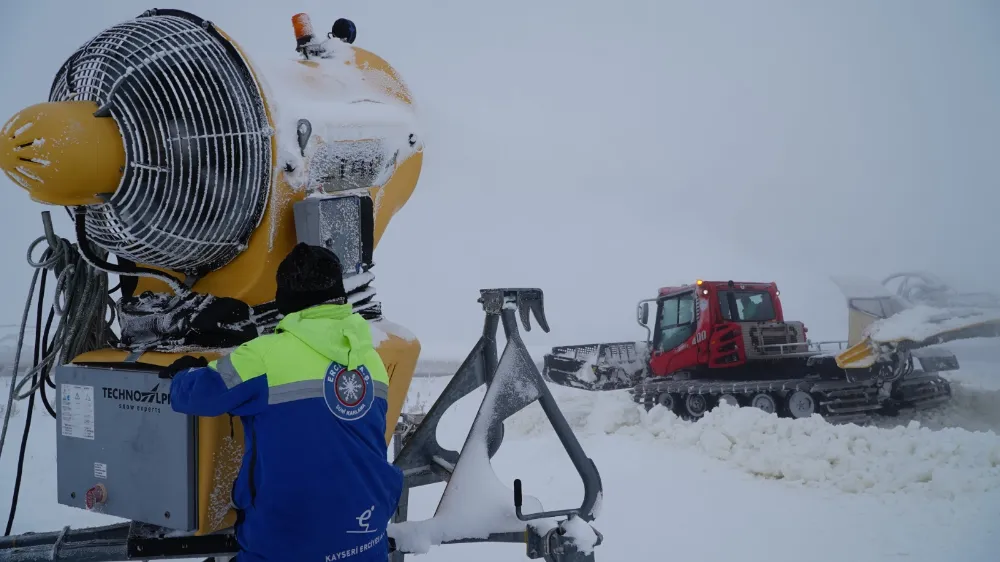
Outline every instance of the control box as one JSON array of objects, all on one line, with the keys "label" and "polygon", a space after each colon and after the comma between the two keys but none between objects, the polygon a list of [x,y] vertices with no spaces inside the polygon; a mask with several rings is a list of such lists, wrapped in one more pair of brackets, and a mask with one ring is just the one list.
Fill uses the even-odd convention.
[{"label": "control box", "polygon": [[368,195],[331,195],[311,196],[295,203],[293,208],[297,240],[312,245],[322,246],[334,252],[340,260],[345,278],[361,273],[371,267],[372,261],[374,230],[374,208],[372,199]]},{"label": "control box", "polygon": [[174,412],[170,407],[169,379],[158,379],[158,372],[124,363],[119,366],[60,365],[55,368],[54,377],[57,393],[57,495],[60,504],[182,531],[194,531],[197,525],[196,484],[196,440],[197,418]]}]

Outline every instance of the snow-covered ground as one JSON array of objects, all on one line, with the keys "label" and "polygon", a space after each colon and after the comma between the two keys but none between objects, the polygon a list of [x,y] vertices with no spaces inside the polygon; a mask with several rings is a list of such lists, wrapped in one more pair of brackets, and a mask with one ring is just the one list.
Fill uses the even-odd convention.
[{"label": "snow-covered ground", "polygon": [[[842,562],[895,561],[995,561],[1000,544],[996,521],[1000,520],[1000,385],[994,348],[971,345],[957,351],[964,368],[950,377],[955,381],[955,400],[947,406],[908,418],[881,421],[876,427],[832,426],[820,420],[790,422],[753,409],[725,409],[712,412],[698,423],[681,422],[658,407],[647,415],[620,393],[592,393],[559,387],[552,388],[563,412],[602,474],[605,495],[602,512],[595,525],[606,537],[596,556],[605,561],[678,559]],[[493,461],[496,475],[509,486],[520,477],[525,491],[541,500],[547,510],[576,506],[582,498],[582,487],[539,407],[534,404],[507,421],[505,442]],[[110,519],[56,505],[55,486],[54,424],[40,409],[35,412],[15,532],[102,523]],[[522,545],[452,545],[434,548],[416,560],[455,562],[474,559],[486,562],[524,559]],[[482,389],[457,403],[442,422],[439,437],[443,445],[459,449],[483,394]],[[0,507],[7,506],[23,416],[14,418],[0,467]],[[447,382],[444,377],[414,379],[405,410],[425,411]],[[411,492],[411,519],[430,518],[444,485],[440,484]]]},{"label": "snow-covered ground", "polygon": [[[658,407],[646,415],[621,393],[596,393],[552,387],[564,413],[601,472],[605,491],[604,509],[596,524],[607,540],[597,554],[602,560],[652,560],[665,558],[736,559],[781,561],[826,560],[884,561],[995,560],[1000,541],[995,523],[1000,517],[1000,377],[992,377],[996,364],[970,362],[951,378],[956,382],[954,403],[907,418],[881,421],[877,427],[834,426],[818,420],[791,422],[750,408],[713,411],[697,423],[682,422]],[[550,510],[578,505],[583,490],[537,404],[508,420],[505,443],[493,461],[498,478],[510,485],[515,477]],[[439,436],[445,446],[459,447],[482,392],[460,401]],[[513,559],[510,547],[490,548],[477,545],[437,547],[427,559],[458,560],[470,557],[488,561]],[[447,381],[443,379],[416,379],[407,410],[422,411]],[[414,492],[410,500],[425,512],[411,512],[411,519],[430,516],[443,484]]]},{"label": "snow-covered ground", "polygon": [[[482,320],[475,289],[491,285],[544,287],[551,336],[533,330],[524,340],[542,346],[642,336],[631,314],[636,300],[654,295],[656,287],[704,278],[776,280],[789,317],[805,320],[818,340],[843,336],[844,303],[826,277],[833,269],[868,275],[924,265],[994,287],[1000,266],[989,240],[997,240],[995,148],[998,136],[995,8],[984,3],[857,3],[846,11],[831,3],[776,2],[768,11],[742,1],[719,5],[661,2],[621,7],[607,2],[422,3],[300,0],[293,10],[310,12],[320,30],[342,15],[359,23],[359,43],[391,61],[412,87],[427,133],[427,160],[413,201],[395,218],[376,254],[379,295],[389,316],[422,338],[421,374],[448,374],[478,335]],[[597,525],[607,539],[596,555],[603,562],[670,560],[986,562],[1000,559],[1000,345],[954,344],[964,368],[953,375],[955,399],[944,407],[863,428],[781,420],[754,410],[721,409],[695,424],[676,420],[659,409],[645,414],[619,394],[552,389],[602,476],[606,495]],[[46,98],[53,74],[71,52],[98,30],[152,6],[127,0],[75,3],[7,2],[0,23],[0,69],[11,86],[0,90],[0,120]],[[550,510],[576,504],[582,489],[537,406],[508,421],[505,443],[493,462],[499,479],[510,486],[515,477]],[[15,532],[107,523],[110,519],[56,504],[55,425],[37,403]],[[219,23],[256,60],[275,53],[292,56],[288,6],[277,2],[176,0],[172,5]],[[8,241],[40,234],[39,205],[2,180]],[[435,548],[417,561],[523,560],[523,546],[463,545]],[[6,322],[19,319],[29,276],[20,242],[0,246],[14,269],[4,281]],[[20,402],[0,457],[0,518],[7,512],[26,403]],[[463,400],[441,425],[443,444],[459,447],[483,392]],[[416,377],[406,409],[426,410],[448,379]],[[430,516],[443,484],[413,491],[411,516]],[[0,337],[0,376],[10,367],[10,334]],[[57,233],[73,238],[69,218],[55,212]],[[595,301],[616,313],[597,313]]]}]

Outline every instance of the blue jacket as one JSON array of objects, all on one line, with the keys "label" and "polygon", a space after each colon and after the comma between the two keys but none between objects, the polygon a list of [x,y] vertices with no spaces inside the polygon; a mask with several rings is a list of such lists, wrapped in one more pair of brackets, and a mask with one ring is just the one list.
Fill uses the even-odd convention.
[{"label": "blue jacket", "polygon": [[236,535],[240,548],[238,562],[347,562],[387,561],[388,549],[386,527],[397,506],[403,486],[402,471],[388,462],[385,439],[388,377],[379,356],[373,348],[369,326],[363,318],[351,312],[351,305],[322,305],[283,317],[274,334],[258,337],[205,367],[177,373],[170,387],[172,409],[196,416],[217,416],[227,413],[241,417],[246,445],[241,467],[233,487],[233,502],[238,512]]}]

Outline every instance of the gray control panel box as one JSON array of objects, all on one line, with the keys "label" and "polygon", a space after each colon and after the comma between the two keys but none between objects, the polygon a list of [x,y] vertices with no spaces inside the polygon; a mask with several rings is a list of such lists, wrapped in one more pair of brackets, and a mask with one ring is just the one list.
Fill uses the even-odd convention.
[{"label": "gray control panel box", "polygon": [[297,240],[308,244],[322,246],[334,252],[341,261],[344,278],[360,273],[372,265],[372,256],[374,225],[374,209],[372,200],[369,196],[349,195],[332,196],[309,197],[294,204],[294,212]]},{"label": "gray control panel box", "polygon": [[189,531],[196,529],[196,418],[174,412],[170,407],[169,379],[160,379],[155,371],[132,370],[124,363],[120,368],[65,365],[56,367],[54,375],[57,387],[57,491],[59,504],[86,509],[87,492],[101,484],[106,492],[105,502],[94,506],[92,511],[173,529]]}]

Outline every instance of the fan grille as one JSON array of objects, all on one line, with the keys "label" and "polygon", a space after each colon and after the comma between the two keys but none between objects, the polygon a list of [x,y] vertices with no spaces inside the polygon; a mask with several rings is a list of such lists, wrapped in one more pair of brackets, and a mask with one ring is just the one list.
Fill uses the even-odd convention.
[{"label": "fan grille", "polygon": [[137,18],[108,28],[77,50],[61,68],[51,88],[50,101],[87,100],[98,103],[98,115],[114,118],[119,127],[126,151],[126,167],[119,189],[103,203],[89,208],[86,227],[89,240],[118,256],[137,262],[195,275],[223,266],[241,252],[262,217],[271,185],[272,161],[271,132],[263,100],[251,72],[239,52],[208,23],[182,11],[149,11]]}]

